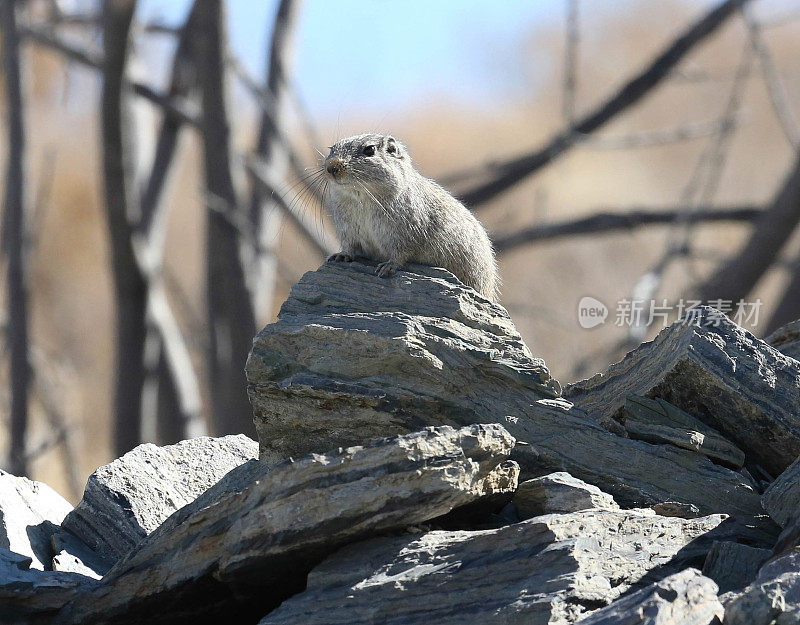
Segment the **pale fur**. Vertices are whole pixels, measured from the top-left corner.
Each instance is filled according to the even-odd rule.
[[[424,177],[414,169],[405,147],[392,137],[378,134],[364,134],[340,140],[333,147],[322,165],[330,181],[324,194],[325,207],[332,216],[342,245],[342,253],[330,257],[334,260],[350,260],[360,255],[382,262],[378,270],[379,275],[387,276],[410,262],[445,268],[466,284],[493,301],[498,299],[499,280],[493,248],[485,229],[468,209],[434,181]],[[365,146],[375,145],[375,156],[368,156],[363,153]],[[335,176],[326,169],[330,167],[341,167]]]

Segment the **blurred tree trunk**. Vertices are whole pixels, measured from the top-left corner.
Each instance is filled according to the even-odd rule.
[[[696,289],[698,299],[709,301],[719,299],[731,301],[735,304],[749,294],[760,279],[774,262],[800,221],[800,153],[792,169],[768,208],[764,210],[754,224],[748,241],[733,257],[723,263],[707,281]]]
[[[239,234],[235,224],[240,211],[234,184],[229,118],[227,103],[226,47],[224,6],[221,0],[196,0],[197,35],[194,39],[198,77],[203,109],[201,122],[207,202],[216,206],[207,213],[207,297],[209,340],[209,380],[212,403],[212,422],[216,434],[253,433],[251,410],[247,397],[244,365],[256,330],[253,310],[240,257]]]
[[[297,0],[280,0],[272,31],[271,45],[266,68],[266,93],[270,96],[271,108],[263,106],[255,152],[267,172],[269,180],[286,180],[289,160],[287,152],[289,147],[281,142],[281,136],[285,136],[285,122],[289,99],[287,78],[290,73],[294,54],[295,31],[301,2]],[[253,283],[253,301],[260,318],[266,318],[272,313],[272,299],[277,269],[277,259],[275,251],[283,215],[275,201],[263,193],[261,186],[253,182],[249,206],[250,220],[257,235],[260,249]]]
[[[141,395],[144,378],[144,355],[147,284],[137,265],[133,247],[129,217],[139,212],[135,208],[137,200],[133,187],[135,159],[125,111],[128,94],[124,84],[125,69],[128,55],[131,24],[137,0],[105,0],[103,15],[103,40],[104,56],[101,107],[101,124],[103,152],[104,191],[110,239],[117,314],[117,339],[116,354],[113,445],[116,456],[125,453],[139,443],[141,427]]]
[[[143,387],[144,404],[154,411],[157,440],[161,444],[174,443],[203,432],[199,385],[179,329],[173,319],[167,302],[163,296],[161,279],[164,241],[166,234],[169,210],[163,201],[163,191],[173,163],[183,122],[182,118],[169,109],[162,109],[163,116],[155,149],[150,175],[142,191],[140,220],[137,224],[136,235],[145,253],[145,259],[139,262],[151,268],[146,345],[150,346],[145,353],[146,380]],[[174,57],[168,95],[172,99],[189,97],[195,89],[196,85],[191,41],[194,33],[195,11],[193,6],[180,33]],[[159,306],[161,324],[154,316],[154,306]]]
[[[2,50],[8,114],[8,146],[4,214],[3,241],[8,257],[7,303],[8,309],[8,329],[6,334],[10,353],[10,384],[11,398],[10,421],[10,471],[16,475],[27,475],[26,444],[30,374],[27,316],[28,295],[25,271],[25,225],[24,170],[25,144],[23,105],[19,49],[19,38],[16,19],[16,0],[1,0],[2,14]]]

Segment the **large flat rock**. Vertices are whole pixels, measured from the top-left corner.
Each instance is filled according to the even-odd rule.
[[[420,535],[382,538],[350,546],[337,552],[310,573],[306,591],[289,599],[262,620],[260,625],[348,625],[366,623],[445,625],[524,623],[528,625],[571,623],[618,598],[624,592],[649,585],[702,560],[716,536],[723,536],[727,530],[720,515],[691,520],[659,516],[648,510],[613,511],[589,510],[567,514],[542,516],[494,530],[449,532],[435,531]]]
[[[375,277],[373,267],[356,263],[329,263],[303,277],[283,305],[277,322],[264,328],[255,339],[247,364],[248,391],[254,410],[262,459],[268,462],[418,429],[426,425],[462,426],[471,423],[501,423],[519,442],[513,456],[521,465],[524,479],[562,470],[613,495],[620,505],[643,507],[667,501],[696,505],[701,514],[725,512],[751,518],[762,513],[758,495],[750,479],[688,449],[628,439],[620,424],[592,416],[557,397],[559,386],[522,341],[505,309],[460,286],[447,271],[415,265],[388,280]],[[619,436],[607,430],[615,425]]]
[[[111,562],[115,562],[155,529],[175,511],[191,502],[231,470],[250,459],[257,457],[257,443],[244,434],[219,438],[201,437],[162,447],[147,443],[141,445],[109,464],[99,468],[89,477],[82,500],[63,521],[63,527],[78,537],[92,549]]]
[[[65,517],[72,509],[72,505],[46,484],[0,471],[0,546],[30,559],[32,568],[42,570],[50,567],[54,552],[51,543],[51,537]]]
[[[666,328],[651,342],[645,343],[605,371],[565,389],[565,396],[598,419],[610,419],[617,416],[629,394],[662,398],[711,426],[776,477],[800,455],[800,362],[790,358],[710,308],[702,306],[691,322],[679,321]]]
[[[79,597],[59,615],[58,623],[89,624],[159,623],[208,621],[253,622],[285,598],[302,589],[307,572],[327,555],[349,542],[427,521],[485,496],[517,488],[497,477],[513,475],[504,464],[515,440],[499,425],[479,425],[456,430],[448,427],[430,428],[415,434],[379,440],[367,446],[353,447],[324,455],[317,454],[270,468],[256,462],[248,462],[166,521],[108,573],[96,589]]]

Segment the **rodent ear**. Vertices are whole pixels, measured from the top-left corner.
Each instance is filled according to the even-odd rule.
[[[392,136],[388,136],[385,141],[385,149],[387,153],[398,158],[403,158],[402,146]]]

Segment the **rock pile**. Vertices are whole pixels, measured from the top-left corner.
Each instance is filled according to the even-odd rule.
[[[0,483],[0,623],[133,623],[390,624],[539,623],[732,625],[800,622],[800,363],[792,357],[792,326],[764,342],[707,308],[689,322],[677,322],[601,374],[563,389],[522,341],[504,309],[468,289],[443,270],[419,266],[382,281],[367,264],[326,264],[295,285],[276,322],[257,335],[246,367],[259,444],[244,436],[196,439],[165,447],[143,445],[94,473],[76,509],[44,485],[3,473]]]

